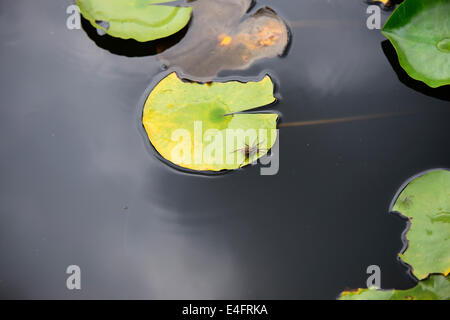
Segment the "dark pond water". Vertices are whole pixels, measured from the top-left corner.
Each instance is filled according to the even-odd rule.
[[[1,113],[0,118],[0,298],[241,298],[334,299],[345,287],[365,287],[368,265],[380,265],[382,288],[409,288],[415,283],[395,257],[402,247],[401,234],[407,223],[389,211],[389,205],[398,188],[412,175],[431,168],[450,166],[448,88],[431,90],[405,77],[392,58],[392,48],[378,31],[366,29],[366,3],[346,0],[258,1],[257,6],[270,5],[289,22],[292,32],[292,42],[287,57],[261,61],[245,71],[225,72],[220,76],[255,77],[269,71],[277,84],[279,102],[270,108],[282,113],[282,123],[385,113],[409,113],[403,116],[311,126],[280,128],[280,170],[276,176],[261,176],[258,165],[217,177],[196,176],[176,171],[159,160],[147,140],[140,122],[144,93],[163,70],[152,46],[97,37],[87,26],[81,30],[68,30],[66,9],[72,0],[1,1],[0,6]],[[82,272],[82,291],[66,290],[66,267],[72,264],[80,265]]]

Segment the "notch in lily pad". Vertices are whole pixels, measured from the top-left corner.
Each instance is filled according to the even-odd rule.
[[[99,34],[105,33],[114,37],[125,39],[134,39],[141,42],[145,42],[167,37],[179,31],[185,27],[191,19],[192,7],[171,6],[167,4],[176,0],[75,0],[81,13],[93,26],[99,30]]]
[[[409,219],[410,223],[406,234],[407,246],[406,250],[400,254],[401,260],[411,266],[411,272],[419,281],[415,287],[407,290],[385,290],[374,288],[352,290],[344,291],[338,299],[345,300],[450,300],[450,170],[431,170],[410,180],[396,197],[392,210],[399,213]]]
[[[400,259],[411,266],[413,275],[420,280],[426,278],[429,274],[436,273],[441,273],[448,276],[450,269],[450,171],[446,170],[435,170],[424,174],[412,180],[399,195],[393,207],[393,211],[397,212],[404,216],[410,220],[410,227],[405,236],[408,242],[408,246],[404,253],[400,253]]]
[[[450,0],[406,0],[397,7],[384,26],[382,32],[390,41],[396,50],[400,65],[408,74],[412,78],[423,82],[432,88],[450,84],[450,21],[449,17],[450,9]]]
[[[144,107],[142,121],[150,141],[158,153],[165,159],[178,167],[203,172],[208,171],[215,172],[225,170],[234,170],[254,162],[266,154],[273,147],[277,137],[277,114],[263,112],[243,113],[247,111],[273,103],[277,99],[273,96],[274,86],[271,79],[267,74],[261,81],[243,83],[236,81],[205,83],[187,82],[180,79],[176,73],[171,73],[159,82],[151,92],[148,97]]]

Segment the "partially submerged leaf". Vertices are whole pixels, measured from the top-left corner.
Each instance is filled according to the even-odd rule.
[[[368,0],[367,2],[371,4],[376,4],[380,6],[381,7],[386,10],[391,9],[395,6],[395,4],[394,0]]]
[[[408,247],[404,253],[400,254],[400,258],[405,262],[411,265],[413,274],[419,279],[423,279],[432,273],[441,273],[448,276],[450,269],[450,171],[444,170],[435,170],[427,173],[411,181],[400,194],[394,205],[393,210],[400,213],[409,219],[411,223],[410,228],[406,235],[408,242]]]
[[[241,21],[243,17],[252,4],[252,0],[198,0],[191,3],[193,10],[193,19],[186,37],[175,47],[168,50],[159,57],[166,66],[175,67],[178,73],[184,77],[201,81],[211,80],[221,70],[245,69],[256,60],[263,58],[272,58],[283,53],[289,41],[288,28],[272,9],[265,7]]]
[[[169,36],[179,31],[185,27],[189,21],[191,16],[192,8],[188,7],[175,7],[161,4],[171,2],[176,0],[76,0],[76,4],[79,6],[81,14],[96,28],[114,37],[129,39],[131,38],[142,42],[149,41]]]
[[[400,65],[413,78],[424,82],[431,87],[438,87],[444,85],[450,84],[450,0],[405,0],[393,13],[384,26],[382,32],[392,43],[397,53]]]
[[[142,121],[151,142],[160,155],[174,164],[184,168],[200,171],[215,171],[236,169],[254,161],[266,154],[275,142],[277,134],[276,130],[277,114],[267,113],[240,113],[248,110],[269,104],[275,101],[273,94],[274,87],[270,77],[266,76],[260,81],[243,83],[235,81],[219,83],[202,84],[198,83],[184,82],[177,77],[176,73],[171,73],[157,84],[150,94],[144,106]],[[254,147],[253,152],[244,153],[246,143],[250,147]]]
[[[344,291],[339,298],[341,300],[450,300],[450,278],[439,275],[431,275],[428,279],[420,281],[418,283],[414,288],[406,290],[385,290],[377,289],[373,287],[368,289],[359,289],[355,291]]]
[[[450,277],[447,276],[450,270],[450,170],[435,170],[424,174],[411,181],[402,191],[396,200],[393,210],[402,214],[410,220],[410,227],[407,233],[408,247],[404,254],[400,254],[401,259],[412,267],[413,274],[420,280],[414,288],[406,290],[384,290],[373,288],[344,291],[338,299],[345,300],[450,300]]]

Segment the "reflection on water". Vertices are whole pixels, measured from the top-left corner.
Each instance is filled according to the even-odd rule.
[[[420,112],[411,116],[280,129],[280,170],[277,176],[260,176],[258,166],[223,176],[209,177],[181,173],[166,166],[154,156],[141,123],[143,91],[162,73],[156,56],[125,57],[100,48],[83,31],[65,29],[66,9],[72,0],[15,1],[0,7],[0,54],[1,74],[0,161],[0,297],[16,298],[334,298],[346,287],[361,287],[366,284],[366,267],[375,263],[381,267],[383,288],[407,288],[414,284],[396,258],[402,246],[400,235],[406,225],[404,221],[389,213],[388,205],[400,184],[409,177],[428,168],[449,167],[448,132],[448,102],[419,92],[400,82],[381,49],[382,35],[365,27],[366,5],[345,0],[259,1],[259,5],[269,5],[288,21],[300,21],[304,19],[357,21],[361,24],[338,24],[331,28],[295,28],[289,54],[282,59],[259,60],[248,69],[221,76],[255,77],[269,71],[278,84],[279,103],[272,107],[282,113],[284,122],[302,121],[394,112]],[[82,269],[82,291],[76,292],[66,290],[66,267],[77,263]]]
[[[409,113],[403,112],[405,113],[395,113],[373,114],[367,115],[353,116],[338,118],[329,119],[309,120],[305,121],[289,122],[281,123],[278,127],[298,127],[302,126],[321,125],[340,123],[345,123],[357,121],[362,121],[380,119],[391,117],[404,116],[414,114],[410,112]]]

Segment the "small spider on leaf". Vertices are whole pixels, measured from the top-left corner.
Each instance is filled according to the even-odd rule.
[[[243,154],[244,158],[243,162],[238,167],[242,167],[246,161],[250,161],[250,160],[254,155],[258,155],[262,152],[267,152],[268,150],[267,148],[263,148],[259,147],[264,143],[265,140],[262,141],[257,143],[257,138],[254,143],[250,146],[246,142],[243,148],[242,148],[237,149],[231,153],[241,152]]]
[[[415,196],[411,196],[407,195],[403,197],[404,198],[400,200],[401,205],[405,207],[405,208],[409,208],[412,202],[412,198]]]

